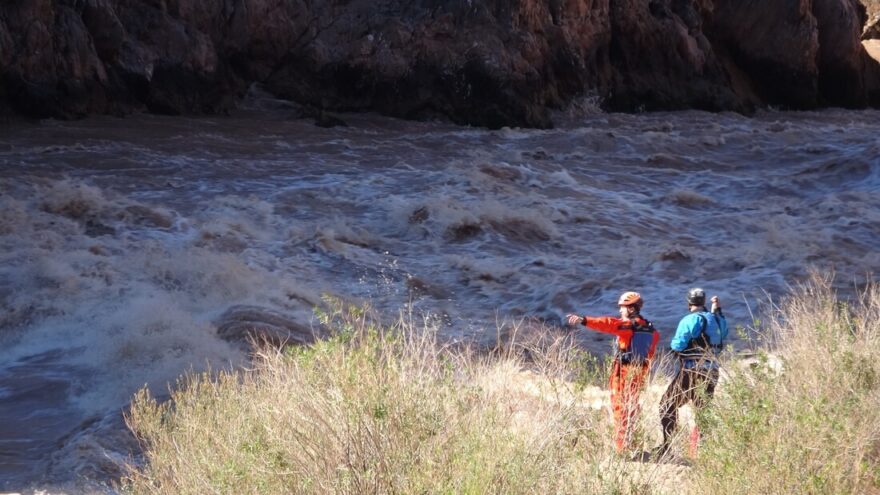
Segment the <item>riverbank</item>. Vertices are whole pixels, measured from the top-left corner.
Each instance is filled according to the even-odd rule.
[[[836,299],[828,280],[818,277],[798,288],[760,324],[763,341],[755,350],[759,359],[744,367],[728,361],[725,377],[710,408],[699,416],[704,435],[698,456],[686,461],[681,439],[669,458],[643,465],[613,454],[605,394],[598,387],[605,370],[562,336],[549,334],[501,347],[488,356],[439,344],[420,322],[407,321],[392,328],[377,325],[365,311],[340,304],[323,316],[338,329],[337,336],[305,348],[263,349],[253,370],[191,376],[182,381],[171,402],[157,403],[144,391],[137,395],[128,422],[146,446],[144,461],[127,479],[124,490],[134,493],[306,493],[575,492],[608,493],[865,493],[880,486],[878,447],[880,424],[874,413],[880,403],[880,369],[874,357],[880,348],[880,291],[872,284],[857,302],[844,303]],[[657,443],[656,405],[664,378],[654,377],[644,400],[644,412],[635,438],[646,451]],[[782,367],[766,365],[770,349],[778,355]]]

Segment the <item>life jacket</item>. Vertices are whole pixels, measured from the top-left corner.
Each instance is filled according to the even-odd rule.
[[[679,353],[680,357],[687,360],[714,358],[715,353],[719,351],[723,348],[723,342],[716,345],[711,343],[711,339],[707,331],[708,327],[708,318],[701,312],[695,313],[700,317],[701,323],[701,327],[699,335],[691,339],[685,349]],[[720,333],[721,328],[717,318],[715,318]]]
[[[630,325],[633,332],[632,336],[627,347],[623,349],[618,348],[615,358],[622,364],[626,364],[647,363],[651,347],[654,339],[654,335],[657,331],[654,327],[652,323],[640,316],[630,320]]]

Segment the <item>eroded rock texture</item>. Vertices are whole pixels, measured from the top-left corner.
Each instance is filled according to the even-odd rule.
[[[407,118],[445,117],[459,123],[495,127],[510,125],[549,127],[549,112],[584,94],[600,95],[607,108],[618,110],[649,110],[691,108],[746,111],[764,103],[795,108],[835,105],[857,107],[878,103],[878,63],[866,55],[860,38],[870,36],[878,5],[871,0],[235,0],[6,0],[0,7],[0,100],[5,107],[26,115],[72,117],[93,113],[119,114],[140,110],[171,114],[224,112],[256,81],[273,94],[319,110],[369,110]]]

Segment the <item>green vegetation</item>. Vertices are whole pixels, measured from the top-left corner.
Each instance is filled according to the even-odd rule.
[[[880,321],[880,293],[877,286],[871,286],[854,306],[839,303],[830,287],[831,280],[815,277],[812,283],[798,288],[766,323],[765,340],[774,342],[773,356],[762,350],[751,366],[727,366],[730,378],[722,383],[712,407],[699,416],[708,433],[695,466],[692,483],[708,493],[745,494],[761,493],[826,494],[880,493]]]
[[[124,482],[123,491],[138,493],[202,494],[207,493],[538,493],[571,491],[571,487],[594,487],[593,491],[629,493],[630,478],[599,470],[599,462],[607,462],[608,417],[603,410],[582,407],[575,399],[574,388],[558,376],[550,377],[581,356],[564,338],[553,339],[541,348],[528,349],[531,366],[541,368],[541,375],[524,373],[523,347],[513,346],[490,355],[477,355],[466,349],[445,348],[434,339],[435,333],[407,322],[385,329],[374,322],[369,312],[330,300],[333,310],[320,316],[325,324],[339,331],[333,337],[304,348],[262,349],[253,370],[186,377],[178,386],[170,401],[160,405],[143,390],[135,399],[128,421],[145,446],[147,464]],[[525,390],[535,384],[546,389],[532,394]]]
[[[439,343],[428,323],[403,320],[391,327],[379,325],[369,311],[330,301],[321,321],[338,333],[307,348],[261,349],[252,369],[216,375],[194,375],[183,378],[168,402],[158,403],[144,390],[136,396],[127,421],[145,448],[145,464],[133,469],[120,488],[127,493],[418,493],[869,493],[880,489],[880,367],[875,360],[880,353],[880,294],[875,286],[856,305],[839,305],[826,280],[818,280],[794,294],[776,315],[766,315],[764,341],[773,343],[752,366],[730,362],[713,404],[697,418],[704,430],[701,451],[690,469],[672,464],[631,462],[612,453],[610,417],[604,408],[608,396],[595,386],[603,364],[577,350],[566,336],[539,331],[541,337],[484,354]],[[645,451],[659,442],[658,400],[665,383],[649,384],[637,437]]]

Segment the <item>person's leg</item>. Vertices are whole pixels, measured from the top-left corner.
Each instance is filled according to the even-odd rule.
[[[709,401],[713,397],[719,378],[719,370],[715,368],[694,371],[694,384],[693,399],[695,410],[702,409]]]
[[[677,424],[677,416],[678,408],[686,403],[688,399],[688,391],[690,387],[688,370],[683,368],[679,368],[666,390],[660,402],[660,411],[661,425],[663,432],[663,443],[660,450],[664,451],[670,447],[672,437],[675,431]]]
[[[618,452],[624,452],[626,445],[627,418],[625,412],[626,407],[625,402],[626,395],[625,390],[626,382],[623,367],[616,361],[612,367],[609,383],[610,397],[615,431],[614,435],[615,447]]]
[[[639,398],[647,373],[647,366],[639,365],[623,366],[623,375],[625,383],[624,388],[623,406],[624,408],[623,415],[625,428],[624,431],[624,440],[625,448],[632,448],[633,434],[637,424],[640,411]]]
[[[692,458],[696,457],[701,437],[700,426],[700,412],[707,404],[714,394],[715,389],[719,378],[719,371],[716,367],[711,369],[703,370],[694,377],[695,387],[695,393],[693,398],[693,402],[695,411],[695,425],[691,433],[690,438],[689,453]]]

